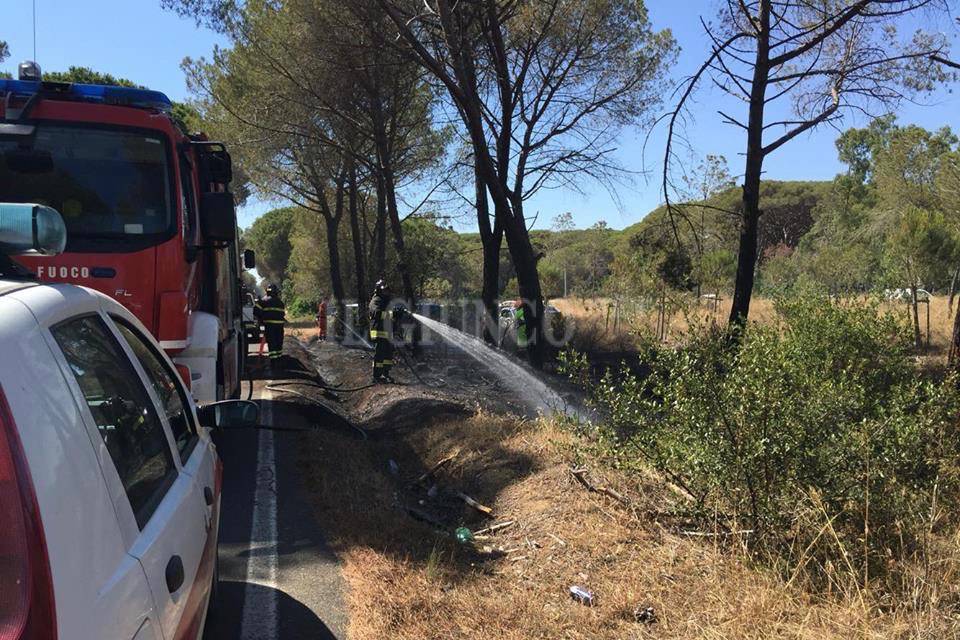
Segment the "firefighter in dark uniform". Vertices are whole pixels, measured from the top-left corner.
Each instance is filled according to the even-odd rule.
[[[387,321],[390,317],[389,305],[391,296],[385,282],[381,279],[376,284],[368,309],[370,324],[370,337],[374,344],[375,349],[373,367],[373,382],[391,382],[390,371],[393,364],[393,345]]]
[[[279,290],[277,286],[271,284],[266,287],[266,295],[256,302],[254,312],[259,322],[264,328],[265,337],[268,347],[268,356],[270,360],[271,366],[281,357],[283,344],[285,319],[285,307],[279,295]]]

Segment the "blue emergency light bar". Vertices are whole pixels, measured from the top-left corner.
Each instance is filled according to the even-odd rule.
[[[146,89],[112,86],[60,83],[23,80],[8,80],[0,79],[0,95],[7,94],[28,98],[38,93],[42,99],[86,102],[157,110],[167,113],[172,112],[172,103],[166,95],[160,92]]]

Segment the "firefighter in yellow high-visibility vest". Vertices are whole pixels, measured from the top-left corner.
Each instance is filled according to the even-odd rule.
[[[368,309],[370,324],[370,337],[374,344],[373,382],[391,382],[390,371],[393,365],[393,345],[388,324],[390,295],[385,282],[381,279],[376,284]]]
[[[264,328],[264,333],[268,348],[268,355],[272,366],[281,357],[284,336],[285,314],[285,306],[279,295],[279,288],[272,284],[266,287],[266,295],[256,302],[254,309],[254,314],[258,321]]]

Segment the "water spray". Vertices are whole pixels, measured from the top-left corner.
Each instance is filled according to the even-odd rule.
[[[587,417],[580,411],[573,407],[559,394],[533,373],[505,354],[492,348],[485,342],[450,326],[415,312],[412,317],[453,346],[471,357],[486,368],[516,393],[523,402],[533,411],[549,415],[554,413],[567,414],[588,422]]]

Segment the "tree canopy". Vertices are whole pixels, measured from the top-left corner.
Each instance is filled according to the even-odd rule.
[[[295,208],[288,207],[271,210],[257,218],[244,235],[246,246],[257,253],[257,271],[267,280],[278,285],[285,280],[292,250],[291,237],[293,227]]]

